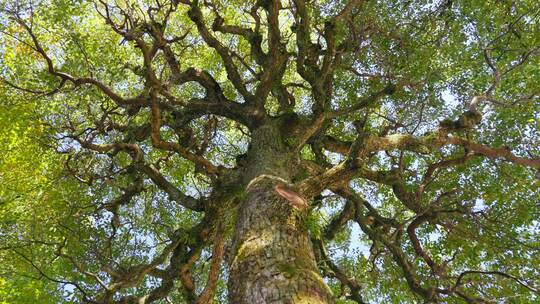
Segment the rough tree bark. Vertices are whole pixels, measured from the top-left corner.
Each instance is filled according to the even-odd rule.
[[[282,140],[279,129],[275,125],[269,124],[261,127],[254,132],[248,154],[245,175],[247,184],[238,216],[234,237],[230,270],[229,291],[230,303],[334,303],[332,293],[321,277],[317,267],[309,234],[304,225],[303,221],[308,203],[287,185],[294,170],[294,158]]]

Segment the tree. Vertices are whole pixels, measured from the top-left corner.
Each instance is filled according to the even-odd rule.
[[[0,26],[2,102],[6,114],[1,119],[7,148],[2,154],[0,255],[7,262],[1,269],[0,292],[28,282],[27,298],[31,298],[36,287],[49,294],[45,301],[96,303],[385,303],[537,303],[540,299],[539,187],[540,5],[535,1],[377,1],[95,0],[38,0],[3,2]],[[22,297],[12,296],[5,301],[23,303]]]

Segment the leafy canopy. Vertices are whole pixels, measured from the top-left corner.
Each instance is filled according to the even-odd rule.
[[[219,248],[229,244],[243,187],[241,175],[253,131],[276,120],[286,125],[282,137],[294,159],[292,183],[304,197],[312,200],[306,224],[312,236],[321,272],[341,303],[411,303],[422,302],[463,303],[538,303],[540,280],[540,202],[539,177],[540,161],[540,4],[536,1],[391,1],[335,1],[59,0],[25,1],[1,0],[0,25],[0,303],[118,303],[141,301],[160,303],[189,303],[212,298],[218,303],[226,302],[226,264]]]

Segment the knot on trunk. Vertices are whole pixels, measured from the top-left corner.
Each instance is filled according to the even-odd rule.
[[[288,201],[294,208],[302,210],[308,207],[308,202],[304,199],[297,193],[285,184],[281,183],[275,185],[273,189],[277,194]]]
[[[307,201],[295,190],[293,186],[289,184],[285,179],[276,176],[270,175],[260,175],[249,182],[246,188],[246,192],[256,187],[270,186],[273,185],[272,189],[277,196],[286,200],[293,208],[297,209],[302,210],[306,209],[309,205]]]

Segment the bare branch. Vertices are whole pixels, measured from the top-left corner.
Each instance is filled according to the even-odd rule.
[[[185,207],[191,210],[198,211],[203,211],[205,206],[205,202],[203,200],[199,200],[185,194],[168,181],[159,171],[148,165],[140,165],[140,170],[146,174],[157,186],[168,194],[170,199],[175,201]]]

